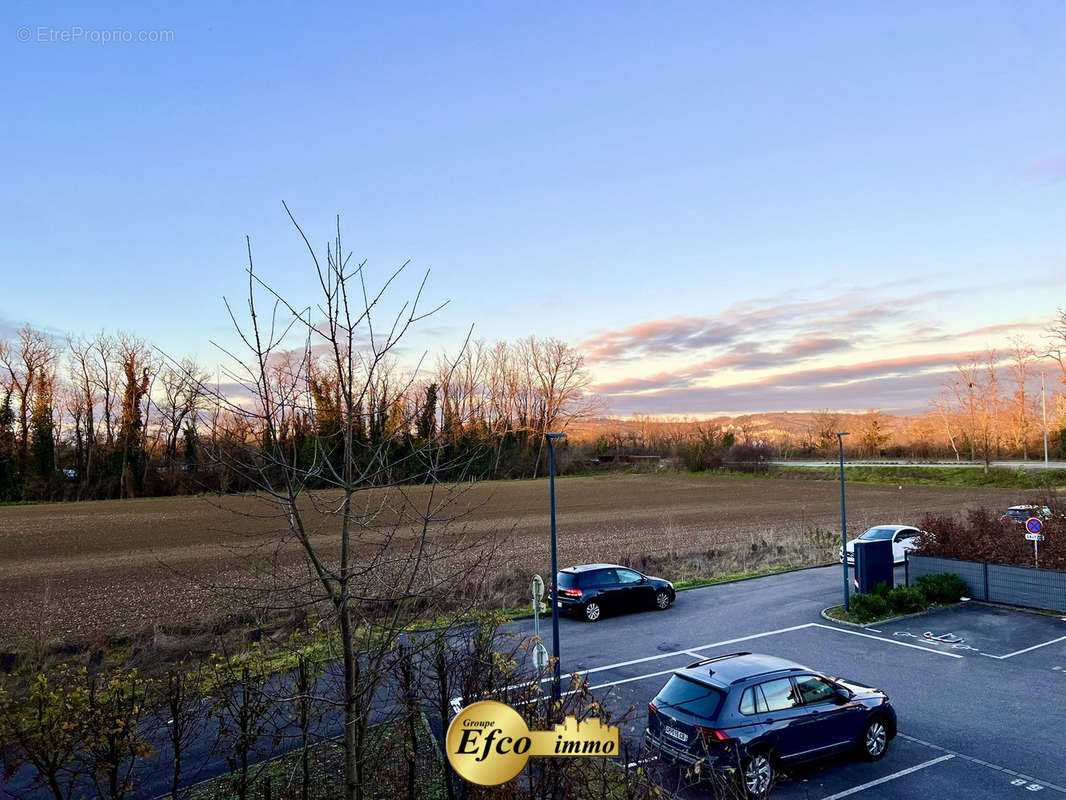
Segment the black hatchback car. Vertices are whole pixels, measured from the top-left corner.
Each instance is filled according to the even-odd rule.
[[[896,732],[896,714],[884,692],[854,682],[836,679],[778,657],[743,652],[707,658],[676,671],[649,705],[646,741],[661,758],[707,769],[732,771],[739,769],[749,796],[759,798],[767,796],[780,766],[854,749],[870,761],[881,758]]]
[[[556,574],[560,612],[574,614],[592,622],[599,620],[604,613],[651,608],[662,610],[668,609],[675,599],[675,590],[670,582],[659,578],[647,576],[629,568],[611,564],[591,564],[565,568]]]

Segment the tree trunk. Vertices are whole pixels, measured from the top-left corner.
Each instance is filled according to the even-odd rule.
[[[338,602],[343,654],[344,682],[344,732],[343,741],[344,763],[344,788],[343,797],[347,800],[362,800],[361,763],[362,755],[357,727],[356,700],[356,691],[359,669],[358,657],[355,651],[351,617],[347,605],[347,597]]]

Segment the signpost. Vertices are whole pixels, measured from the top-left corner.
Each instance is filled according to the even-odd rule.
[[[538,574],[533,577],[531,584],[532,599],[534,618],[534,636],[539,639],[540,635],[540,613],[546,610],[542,599],[544,595],[545,587],[542,577]],[[548,653],[542,642],[538,641],[531,652],[535,669],[540,673],[546,668],[548,661]]]
[[[1038,556],[1038,543],[1044,539],[1042,532],[1043,524],[1040,518],[1032,517],[1027,520],[1025,525],[1027,532],[1025,535],[1026,540],[1032,541],[1034,549],[1034,566],[1039,567]]]

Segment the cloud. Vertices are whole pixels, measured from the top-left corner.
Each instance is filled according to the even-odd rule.
[[[798,410],[818,408],[878,408],[888,411],[906,412],[925,407],[957,364],[970,358],[972,353],[953,352],[908,356],[784,372],[746,382],[717,387],[683,383],[672,373],[616,382],[597,389],[606,397],[612,413],[698,414]]]
[[[782,331],[793,336],[804,335],[853,341],[856,337],[888,321],[906,316],[914,307],[946,297],[960,290],[952,289],[926,292],[889,300],[876,299],[864,292],[848,292],[825,300],[809,301],[772,297],[736,304],[720,314],[712,316],[680,316],[637,323],[618,330],[599,331],[579,345],[591,363],[629,360],[650,356],[661,356],[712,348],[733,349],[742,344],[758,342],[762,348],[764,339],[778,337]]]
[[[884,376],[864,379],[830,389],[819,385],[788,385],[744,384],[725,387],[693,387],[665,392],[654,397],[651,403],[647,395],[630,395],[609,399],[612,414],[628,415],[638,413],[700,415],[813,410],[823,408],[863,410],[873,408],[896,413],[912,413],[928,409],[928,401],[934,397],[946,375],[946,371],[904,376]]]

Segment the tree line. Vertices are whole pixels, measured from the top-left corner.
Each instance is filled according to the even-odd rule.
[[[267,426],[235,403],[220,402],[219,380],[193,359],[172,360],[137,336],[125,333],[59,338],[26,324],[11,338],[0,338],[0,501],[96,499],[218,491],[240,491],[252,488],[227,462],[227,456],[263,439]],[[380,365],[365,394],[351,412],[344,410],[337,366],[310,348],[272,352],[264,371],[273,391],[287,397],[276,433],[277,445],[293,450],[302,466],[322,457],[324,469],[341,463],[341,432],[350,426],[356,444],[369,457],[388,441],[388,480],[424,475],[424,468],[412,458],[423,442],[440,440],[449,455],[463,454],[462,470],[438,469],[436,479],[531,477],[544,470],[543,434],[588,416],[597,408],[582,354],[561,340],[531,336],[512,342],[469,342],[452,361],[442,355],[433,368],[406,373],[394,359]],[[315,442],[327,442],[326,454],[316,453]],[[240,388],[257,402],[261,392]]]

